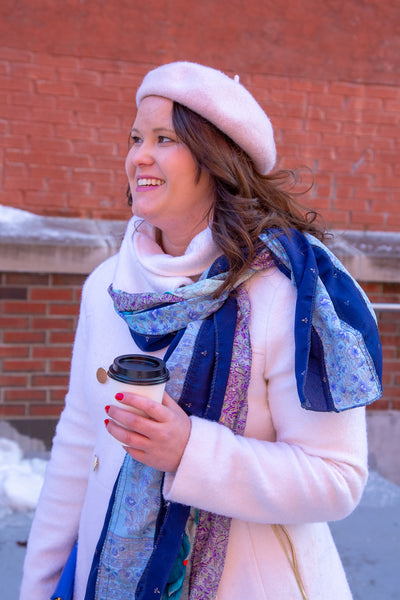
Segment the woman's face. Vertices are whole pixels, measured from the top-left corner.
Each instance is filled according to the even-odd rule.
[[[172,125],[172,101],[158,96],[150,96],[143,99],[140,105],[132,129],[132,146],[128,153],[125,164],[132,196],[132,209],[134,214],[143,218],[158,228],[169,237],[187,235],[187,243],[207,225],[207,216],[213,202],[213,190],[210,176],[203,171],[197,180],[197,165],[188,147],[178,140]]]

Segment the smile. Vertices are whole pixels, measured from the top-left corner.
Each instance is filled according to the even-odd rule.
[[[150,186],[159,186],[165,183],[165,181],[160,179],[150,178],[138,178],[137,183],[139,187]]]

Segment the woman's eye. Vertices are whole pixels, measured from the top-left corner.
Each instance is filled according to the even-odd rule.
[[[131,134],[131,140],[133,144],[136,144],[140,142],[141,140],[138,136]]]
[[[159,137],[158,135],[158,142],[162,144],[165,143],[172,142],[174,141],[170,138],[169,137],[160,135]]]

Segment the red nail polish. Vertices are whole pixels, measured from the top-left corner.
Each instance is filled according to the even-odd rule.
[[[119,392],[115,395],[115,399],[119,401],[121,401],[124,397],[123,393]]]
[[[107,427],[109,423],[109,419],[105,419],[104,422],[105,426]]]
[[[105,412],[108,414],[110,407],[108,404],[106,407],[105,405]]]

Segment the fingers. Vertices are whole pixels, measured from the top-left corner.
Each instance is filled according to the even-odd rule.
[[[114,406],[119,407],[125,410],[133,410],[137,414],[141,414],[151,418],[152,419],[158,421],[158,420],[162,421],[165,416],[165,409],[162,404],[144,396],[128,393],[118,394],[115,397],[118,402]],[[172,398],[170,402],[173,402]]]
[[[159,470],[172,472],[176,470],[180,462],[190,434],[191,422],[186,414],[167,393],[163,397],[163,405],[143,397],[130,394],[125,394],[123,398],[119,398],[119,406],[108,406],[106,425],[108,432],[124,445],[127,452],[135,459]],[[141,414],[131,411],[140,410]]]

